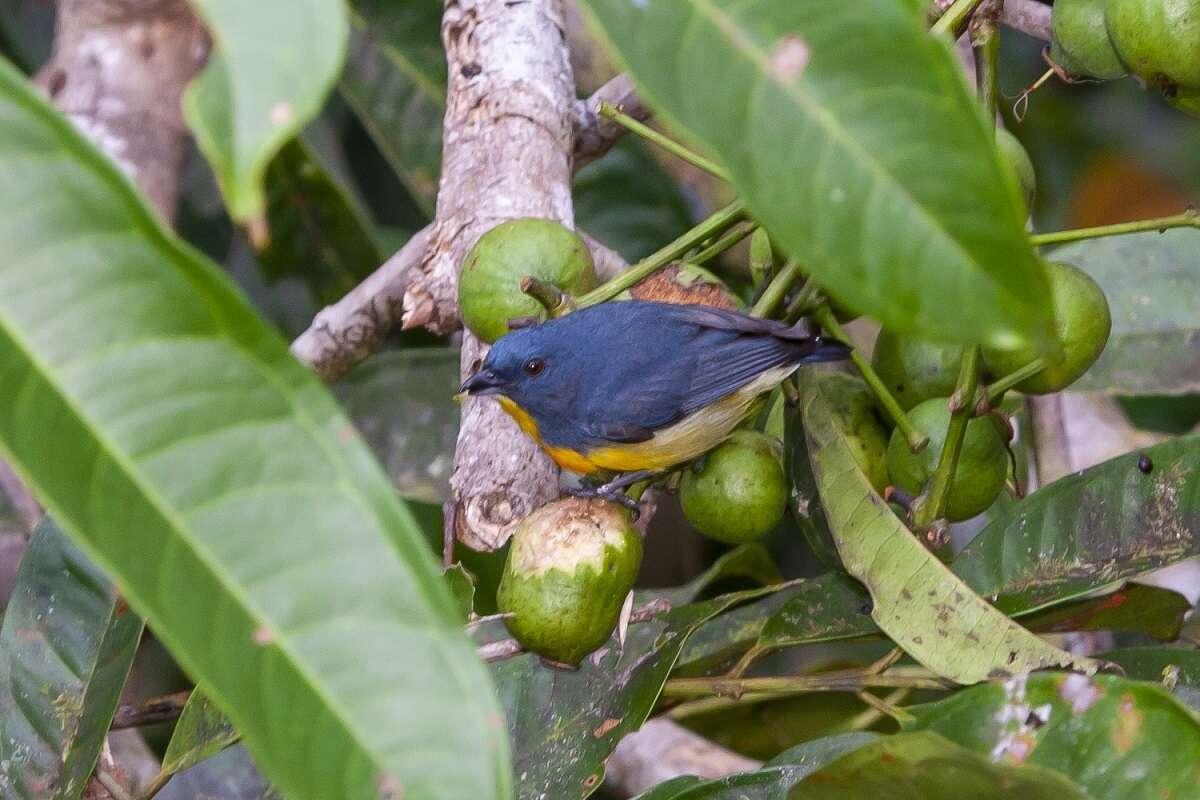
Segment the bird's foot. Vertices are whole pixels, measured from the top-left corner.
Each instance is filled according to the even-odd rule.
[[[646,471],[638,471],[623,474],[608,482],[600,485],[591,484],[585,481],[581,486],[567,489],[566,493],[575,497],[601,499],[619,504],[629,510],[635,522],[640,515],[640,507],[637,501],[625,494],[624,490],[630,486],[641,481],[652,477],[653,473]]]

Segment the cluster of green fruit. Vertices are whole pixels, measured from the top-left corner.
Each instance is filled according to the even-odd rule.
[[[1049,58],[1072,78],[1115,79],[1132,72],[1149,86],[1161,91],[1172,104],[1189,113],[1200,115],[1200,0],[1056,0],[1052,12],[1053,39]]]

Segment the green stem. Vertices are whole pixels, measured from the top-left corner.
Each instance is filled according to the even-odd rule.
[[[983,0],[956,0],[953,4],[931,27],[930,31],[936,35],[950,33],[955,40],[960,35],[970,16]]]
[[[713,161],[693,152],[684,146],[624,113],[610,103],[605,102],[600,105],[599,115],[675,155],[685,161],[724,181],[729,182],[730,178],[727,172]]]
[[[772,279],[750,312],[751,316],[764,318],[772,316],[785,299],[788,292],[802,273],[797,259],[792,258],[787,261],[783,267]]]
[[[868,688],[880,688],[946,689],[954,685],[921,668],[899,667],[882,674],[871,674],[863,670],[842,670],[795,676],[739,678],[717,677],[682,678],[669,680],[663,690],[663,697],[700,697],[711,696],[738,697],[751,693],[767,693],[777,695],[798,694],[816,692],[858,692]]]
[[[559,317],[573,309],[573,301],[570,296],[554,285],[532,276],[527,276],[522,279],[520,289],[526,294],[538,301],[551,317]]]
[[[973,417],[973,401],[978,383],[980,358],[978,347],[968,347],[964,354],[955,391],[949,400],[951,416],[936,469],[923,495],[916,500],[913,507],[913,524],[916,529],[923,530],[929,527],[934,521],[943,517],[949,492],[957,466],[967,425]]]
[[[972,27],[972,42],[977,64],[977,84],[978,92],[990,129],[994,132],[997,114],[997,84],[999,37],[996,24],[990,19],[984,19],[978,24]]]
[[[988,385],[985,390],[985,395],[988,407],[994,407],[1002,398],[1004,393],[1018,384],[1044,370],[1048,365],[1047,359],[1039,357],[1030,363],[999,379]]]
[[[671,262],[680,258],[693,248],[714,236],[718,236],[744,218],[745,210],[740,200],[735,200],[675,240],[604,284],[576,299],[576,307],[582,308],[610,300]]]
[[[759,227],[757,222],[750,220],[746,220],[737,224],[714,242],[701,250],[687,260],[690,264],[704,264],[728,250],[756,231]]]
[[[928,445],[929,437],[915,427],[898,401],[875,371],[869,362],[856,348],[852,348],[850,358],[886,413],[905,438],[911,451],[916,454],[920,452]],[[828,304],[823,304],[815,309],[812,316],[826,332],[849,345],[850,341],[836,319]]]
[[[1182,213],[1166,217],[1101,226],[1030,235],[1029,240],[1035,246],[1042,246],[1067,242],[1149,231],[1157,231],[1161,233],[1173,228],[1186,227],[1200,228],[1200,209],[1189,208]]]
[[[825,301],[821,295],[820,288],[811,278],[803,286],[787,309],[784,320],[790,324],[794,324],[799,318],[816,310]]]

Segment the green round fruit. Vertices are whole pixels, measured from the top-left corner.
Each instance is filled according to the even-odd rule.
[[[1181,90],[1188,91],[1200,90],[1200,0],[1108,0],[1105,11],[1108,34],[1123,63],[1148,84],[1171,96]]]
[[[1025,212],[1023,216],[1027,216],[1034,203],[1036,188],[1036,174],[1034,166],[1026,150],[1017,138],[1006,129],[998,128],[996,132],[996,143],[1003,159],[1010,165],[1018,179],[1018,183],[1025,203]]]
[[[876,412],[873,395],[861,379],[845,373],[828,373],[821,377],[821,391],[829,403],[833,414],[840,428],[845,433],[845,440],[857,464],[876,491],[882,493],[888,483],[886,456],[888,444],[888,434]]]
[[[909,409],[932,397],[947,396],[954,390],[961,363],[963,346],[937,343],[903,336],[884,329],[877,338],[872,359],[872,366],[903,408]]]
[[[1050,52],[1051,59],[1073,76],[1108,80],[1123,77],[1127,71],[1110,39],[1106,23],[1105,7],[1107,0],[1058,0],[1053,4],[1051,18],[1053,35]]]
[[[781,462],[781,443],[776,439],[754,431],[736,431],[731,437],[708,454],[699,469],[685,470],[681,481],[680,498],[685,516],[698,531],[711,538],[731,544],[738,544],[756,540],[774,528],[783,516],[788,496],[788,488]]]
[[[1088,274],[1071,265],[1057,262],[1046,262],[1055,319],[1055,340],[1053,350],[1047,357],[1050,363],[1044,370],[1016,385],[1015,389],[1028,394],[1044,394],[1062,390],[1082,376],[1101,354],[1107,342],[1111,327],[1111,318],[1108,304],[1102,289]],[[1026,345],[1017,349],[1005,350],[985,348],[982,356],[992,377],[1002,377],[1032,362],[1040,353],[1033,345]]]
[[[1177,109],[1194,117],[1200,117],[1200,89],[1195,90],[1180,90],[1173,96],[1167,99],[1171,105]]]
[[[521,290],[521,282],[527,276],[532,276],[572,294],[579,294],[594,288],[596,280],[591,254],[583,240],[575,233],[552,220],[526,217],[501,223],[481,236],[466,258],[459,276],[458,299],[464,325],[485,341],[491,343],[507,333],[509,319],[546,315],[542,305]]]
[[[628,512],[617,504],[593,498],[567,498],[549,503],[525,517],[516,527],[497,593],[498,611],[514,615],[504,620],[508,629],[523,647],[562,664],[576,664],[607,641],[618,621],[622,606],[635,580],[642,556],[642,538],[631,523]]]
[[[1008,458],[999,420],[990,414],[972,419],[967,425],[958,462],[947,498],[945,517],[950,521],[959,521],[973,517],[990,507],[1004,488],[1008,470]],[[947,397],[929,399],[907,412],[913,424],[930,437],[928,446],[918,454],[912,454],[903,435],[898,429],[893,432],[887,451],[888,472],[893,484],[915,496],[920,494],[936,469],[950,419]]]

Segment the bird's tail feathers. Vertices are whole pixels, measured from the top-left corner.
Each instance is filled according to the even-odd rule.
[[[806,364],[842,361],[849,358],[851,348],[839,340],[820,337],[814,337],[812,341],[813,350],[801,359],[800,363]]]

